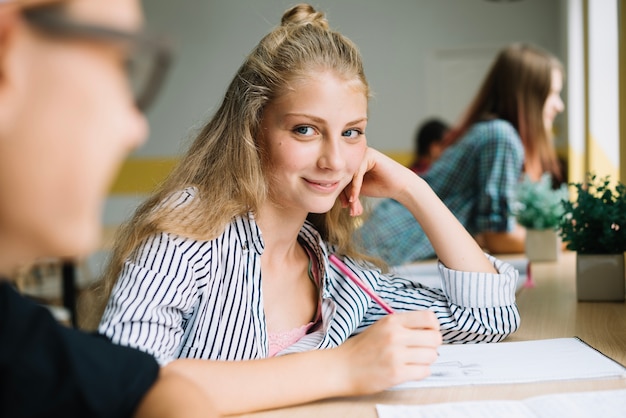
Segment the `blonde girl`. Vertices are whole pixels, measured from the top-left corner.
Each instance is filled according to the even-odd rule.
[[[352,42],[329,28],[324,15],[308,5],[298,5],[286,11],[279,26],[260,41],[237,72],[218,111],[204,127],[165,184],[139,208],[118,239],[107,279],[111,293],[99,330],[115,342],[145,350],[165,364],[175,359],[187,365],[188,377],[204,386],[217,402],[221,413],[235,413],[277,407],[329,397],[374,393],[402,382],[426,377],[441,342],[496,342],[515,330],[519,323],[514,294],[517,273],[511,266],[486,256],[420,177],[366,145],[368,87],[359,52]],[[358,195],[391,197],[405,204],[423,224],[438,251],[444,290],[426,288],[405,279],[386,275],[360,255],[350,239],[362,209]],[[333,252],[343,259],[347,266],[398,312],[390,316],[327,260]]]

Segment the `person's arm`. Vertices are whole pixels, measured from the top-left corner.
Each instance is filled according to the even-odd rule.
[[[483,273],[458,271],[447,268],[441,263],[438,264],[440,279],[439,286],[426,287],[413,279],[403,277],[401,270],[394,275],[378,274],[378,270],[363,271],[349,258],[345,258],[345,263],[384,300],[397,312],[428,309],[436,315],[440,324],[444,343],[469,343],[496,342],[501,340],[517,330],[520,324],[520,317],[515,298],[519,272],[511,265],[492,256],[486,256],[498,273]],[[356,332],[361,332],[386,315],[385,311],[376,304],[371,304]]]
[[[185,418],[213,418],[219,416],[212,402],[204,391],[190,379],[166,366],[160,370],[158,379],[142,399],[133,415],[134,418],[172,418],[176,417]]]
[[[351,338],[337,348],[304,352],[266,359],[242,361],[210,361],[194,359],[178,359],[166,366],[184,375],[202,387],[213,400],[219,413],[224,414],[243,413],[304,403],[331,397],[362,395],[375,393],[406,381],[422,379],[430,374],[430,365],[437,357],[436,349],[442,343],[437,318],[429,311],[398,313],[386,316],[362,333]]]
[[[491,232],[487,231],[480,234],[480,241],[487,251],[493,254],[510,254],[523,253],[525,250],[525,245],[526,229],[516,224],[514,230],[509,232]]]
[[[359,215],[362,211],[358,198],[359,193],[371,197],[389,197],[399,202],[407,208],[421,225],[441,262],[451,269],[467,271],[495,273],[495,269],[486,257],[479,245],[438,197],[426,182],[407,168],[381,153],[369,147],[360,170],[355,174],[348,197],[351,214]]]

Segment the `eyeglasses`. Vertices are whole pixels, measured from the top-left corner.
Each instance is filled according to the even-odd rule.
[[[73,21],[64,14],[59,6],[52,5],[30,8],[22,11],[25,20],[34,27],[53,36],[86,38],[102,42],[122,43],[131,46],[127,64],[128,75],[137,107],[144,112],[154,100],[162,85],[172,60],[171,48],[165,39],[160,38],[140,32],[133,33],[111,28]]]

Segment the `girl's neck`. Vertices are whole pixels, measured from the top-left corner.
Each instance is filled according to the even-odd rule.
[[[256,214],[255,219],[262,233],[265,246],[265,253],[275,255],[279,257],[288,256],[293,253],[295,248],[299,246],[297,241],[298,235],[306,219],[306,213],[297,213],[277,207],[271,202],[265,202]]]

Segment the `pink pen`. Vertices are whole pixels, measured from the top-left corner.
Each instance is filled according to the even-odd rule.
[[[372,290],[364,283],[340,260],[332,253],[329,257],[330,262],[331,262],[337,267],[352,281],[366,293],[384,309],[387,313],[392,314],[394,313],[394,310],[385,302]]]

